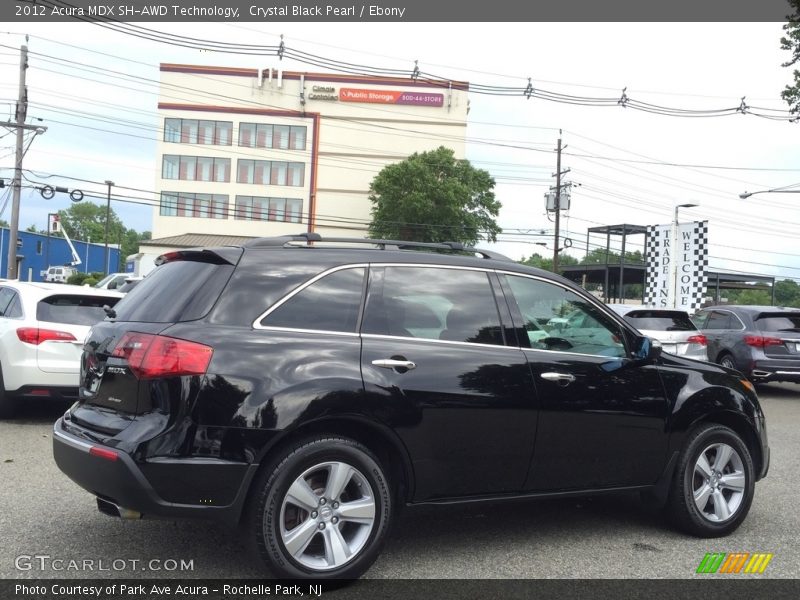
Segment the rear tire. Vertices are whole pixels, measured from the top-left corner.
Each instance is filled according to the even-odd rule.
[[[714,423],[701,425],[690,432],[683,450],[680,455],[667,505],[668,515],[677,527],[695,536],[708,538],[728,535],[736,529],[747,516],[753,499],[755,476],[751,455],[746,445],[734,431],[724,426]]]
[[[16,399],[8,395],[6,392],[2,375],[2,369],[0,366],[0,419],[5,419],[13,417],[16,412],[17,404]]]
[[[246,523],[247,533],[267,567],[279,578],[355,580],[366,571],[377,558],[385,541],[392,517],[392,496],[386,476],[379,462],[366,447],[350,439],[330,436],[319,436],[305,439],[287,448],[267,467],[254,485]]]
[[[724,367],[735,370],[739,370],[734,361],[732,355],[725,353],[720,356],[718,360],[719,364]]]

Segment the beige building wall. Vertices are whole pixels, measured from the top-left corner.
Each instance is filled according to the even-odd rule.
[[[282,73],[257,70],[162,64],[159,109],[162,128],[166,119],[231,122],[231,145],[185,143],[180,139],[166,142],[163,134],[158,145],[156,190],[181,194],[215,194],[229,197],[223,218],[175,215],[168,207],[155,208],[153,218],[153,239],[191,233],[251,236],[267,236],[297,233],[311,229],[322,234],[364,237],[370,217],[369,184],[385,165],[401,161],[413,153],[434,149],[443,145],[453,149],[458,158],[464,158],[468,103],[466,83],[456,83],[446,87],[423,84],[412,79],[366,78],[325,74]],[[214,182],[164,178],[163,155],[210,157],[230,160],[230,182]],[[238,144],[242,123],[306,127],[304,149],[243,147]],[[237,219],[236,196],[302,199],[302,214],[298,222]],[[302,186],[237,182],[239,160],[283,161],[303,164]],[[267,218],[288,218],[278,213]]]

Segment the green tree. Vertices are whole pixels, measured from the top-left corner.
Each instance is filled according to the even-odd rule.
[[[775,301],[777,305],[796,307],[800,307],[800,286],[796,281],[786,279],[775,283]]]
[[[501,206],[493,191],[496,182],[487,171],[475,168],[466,160],[457,160],[450,148],[441,147],[432,151],[413,154],[404,161],[386,166],[372,181],[370,191],[372,221],[368,229],[371,236],[425,242],[455,241],[474,246],[480,238],[494,242],[501,229],[494,220]]]
[[[90,241],[97,243],[105,243],[106,207],[85,201],[72,204],[68,209],[58,211],[61,223],[69,236],[72,240]],[[123,236],[125,228],[112,208],[109,213],[109,223],[108,242],[112,244],[117,243]]]
[[[553,271],[553,260],[552,256],[544,257],[537,253],[533,253],[529,258],[520,261],[522,264],[538,268],[549,271]],[[570,266],[579,264],[578,260],[571,256],[562,253],[559,257],[559,266]]]
[[[5,228],[10,228],[10,224],[5,220],[4,219],[0,219],[0,227]]]
[[[580,264],[606,264],[606,250],[603,248],[595,248],[586,255],[580,262]],[[644,259],[641,252],[637,251],[625,253],[625,264],[644,264]],[[608,264],[613,265],[618,265],[620,260],[620,253],[612,250],[608,254]]]
[[[729,302],[744,305],[771,305],[772,302],[770,293],[764,290],[750,289],[740,290],[735,296],[735,300],[729,296]]]
[[[800,0],[788,0],[788,3],[792,9],[792,13],[787,16],[787,22],[782,26],[785,34],[780,40],[782,49],[787,50],[791,52],[791,58],[782,64],[783,67],[795,67],[800,60]],[[793,84],[787,85],[781,93],[782,98],[786,101],[790,108],[790,112],[796,114],[800,108],[800,71],[796,68],[792,72]]]
[[[123,235],[122,239],[120,255],[120,271],[124,267],[124,263],[127,257],[138,252],[139,243],[142,241],[151,239],[151,232],[148,231],[139,233],[132,229],[126,229]]]

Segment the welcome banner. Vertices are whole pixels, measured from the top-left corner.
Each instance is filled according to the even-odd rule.
[[[645,249],[646,259],[646,283],[644,305],[662,308],[675,308],[692,312],[701,306],[705,293],[708,275],[708,234],[707,221],[698,222],[680,223],[675,233],[671,224],[648,226]]]

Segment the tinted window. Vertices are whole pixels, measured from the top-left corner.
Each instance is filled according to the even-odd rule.
[[[220,295],[234,268],[228,264],[218,264],[189,260],[179,260],[160,265],[119,302],[116,308],[116,321],[177,322],[199,319],[207,314]]]
[[[612,319],[587,299],[569,290],[545,281],[515,276],[506,276],[523,320],[523,325],[527,332],[528,344],[531,348],[611,356],[625,356],[625,351],[620,328]]]
[[[9,318],[21,318],[23,315],[21,305],[21,301],[19,295],[15,294],[13,299],[11,303],[6,310],[5,316]]]
[[[388,267],[371,269],[370,291],[362,327],[364,333],[500,345],[504,343],[498,313],[488,275],[484,272],[426,267]]]
[[[94,296],[54,295],[40,301],[37,305],[37,320],[41,321],[79,325],[93,325],[107,317],[103,309],[103,305],[114,306],[117,302],[117,298],[110,297]]]
[[[334,272],[318,280],[300,291],[283,304],[274,310],[260,322],[264,326],[339,332],[356,332],[365,274],[365,268],[351,268]]]
[[[783,313],[781,314],[763,314],[758,317],[756,321],[756,325],[761,331],[774,332],[788,331],[795,332],[800,331],[800,313]]]
[[[705,329],[720,330],[732,328],[732,321],[730,313],[716,311],[712,311],[709,315],[708,319],[705,324]]]
[[[695,331],[696,328],[689,318],[687,314],[678,312],[652,311],[647,311],[637,310],[626,314],[624,318],[638,329],[642,330],[665,331]]]

